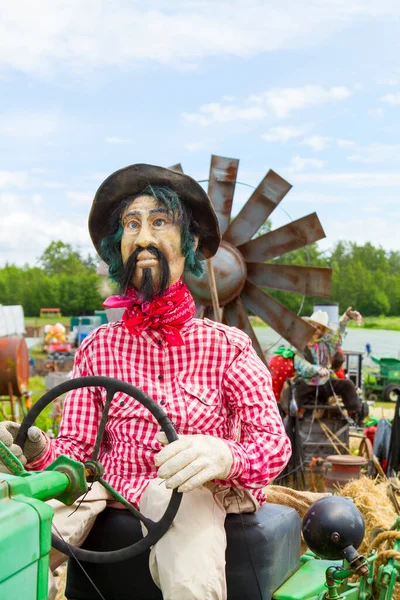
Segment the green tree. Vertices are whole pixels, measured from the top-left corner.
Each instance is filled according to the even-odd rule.
[[[102,296],[99,291],[101,279],[96,273],[96,260],[89,256],[84,260],[78,251],[61,241],[54,241],[46,248],[40,260],[40,267],[18,267],[14,265],[7,265],[0,270],[0,304],[22,304],[26,316],[39,316],[40,308],[52,306],[60,308],[63,314],[72,316],[90,314],[102,307]]]
[[[78,251],[73,249],[71,245],[60,241],[52,241],[43,253],[39,260],[40,265],[48,275],[65,274],[73,275],[84,271],[90,269],[92,272],[95,268],[94,263],[87,259],[83,259]]]

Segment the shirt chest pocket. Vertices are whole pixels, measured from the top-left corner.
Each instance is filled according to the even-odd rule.
[[[221,393],[219,389],[207,388],[194,385],[184,382],[180,382],[180,389],[183,396],[186,410],[187,422],[187,426],[192,433],[208,433],[214,430],[220,426],[224,420],[222,406]]]
[[[220,402],[220,391],[217,389],[204,388],[191,385],[187,383],[181,383],[180,385],[185,395],[189,396],[207,406],[219,406]]]

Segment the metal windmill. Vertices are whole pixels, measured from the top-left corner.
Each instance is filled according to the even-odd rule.
[[[218,303],[222,310],[222,322],[237,327],[249,335],[258,354],[264,360],[263,353],[247,314],[247,308],[260,318],[297,349],[302,350],[314,333],[314,328],[263,290],[281,290],[298,294],[322,297],[330,297],[331,269],[306,266],[284,265],[266,262],[325,238],[325,233],[315,212],[258,237],[253,237],[286,195],[292,186],[272,170],[268,172],[236,217],[231,220],[231,211],[237,175],[239,160],[212,155],[207,191],[218,217],[222,240],[219,250],[212,260],[212,267],[199,279],[185,275],[185,280],[198,305],[198,314],[213,319],[215,314],[213,310],[213,289],[218,297]],[[182,171],[180,164],[172,166],[173,170]]]

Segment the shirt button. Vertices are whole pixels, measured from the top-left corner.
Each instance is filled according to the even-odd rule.
[[[125,404],[126,403],[122,400],[119,402],[120,406],[124,406]]]
[[[165,400],[161,400],[160,403],[161,405],[165,405],[166,401],[165,403]]]
[[[162,340],[157,340],[157,344],[160,345],[162,345],[163,341],[162,343]]]
[[[161,380],[165,379],[164,378],[163,375],[158,375],[158,379]]]

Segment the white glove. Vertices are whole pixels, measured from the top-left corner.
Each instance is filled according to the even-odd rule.
[[[320,367],[317,372],[318,376],[323,377],[329,376],[330,372],[329,369],[328,369],[324,367]]]
[[[33,426],[28,429],[27,438],[23,451],[19,446],[14,443],[20,428],[20,424],[9,421],[2,421],[0,424],[0,440],[20,461],[24,465],[28,462],[35,460],[37,458],[43,453],[47,446],[47,438],[39,428]],[[8,469],[0,462],[0,472],[8,472]]]
[[[158,477],[166,480],[166,487],[172,489],[178,488],[178,492],[188,492],[211,480],[218,479],[225,479],[230,472],[233,460],[231,450],[224,440],[206,435],[187,435],[179,436],[180,439],[169,444],[164,433],[159,433],[156,437],[159,442],[168,445],[155,456],[155,463],[158,468]]]

